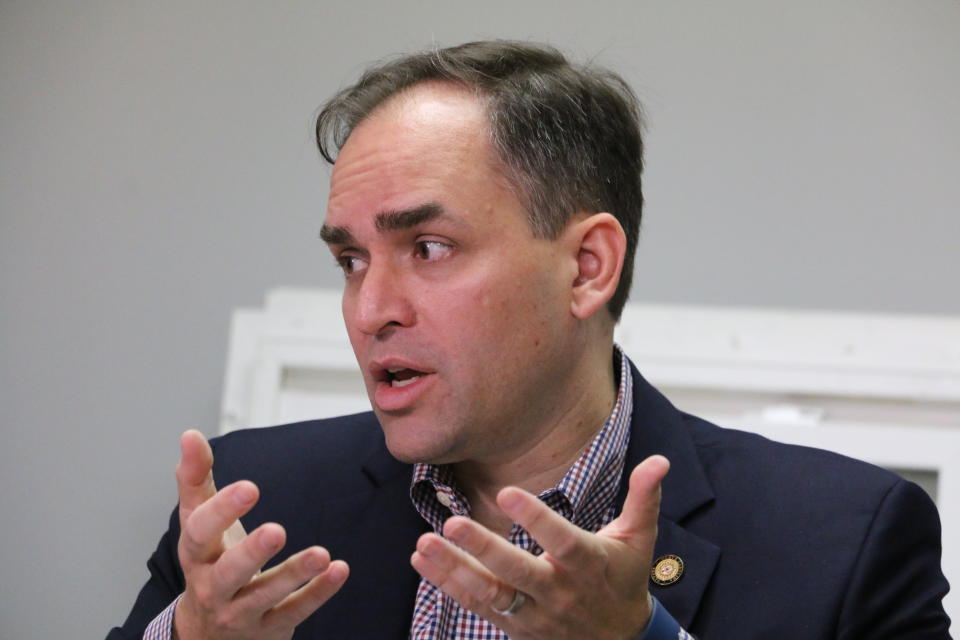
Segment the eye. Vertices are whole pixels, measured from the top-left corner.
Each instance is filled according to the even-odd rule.
[[[345,276],[351,276],[366,269],[367,264],[365,260],[355,255],[349,254],[342,254],[336,258],[336,265],[343,271]]]
[[[415,243],[415,256],[420,259],[427,261],[434,261],[442,259],[451,254],[453,247],[446,243],[434,240],[422,240]]]

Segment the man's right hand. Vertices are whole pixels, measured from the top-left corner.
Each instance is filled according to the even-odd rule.
[[[284,546],[286,533],[277,523],[265,523],[247,535],[238,519],[255,505],[259,495],[256,485],[248,481],[239,481],[217,491],[212,476],[213,454],[202,433],[192,430],[181,435],[182,456],[176,472],[180,502],[179,513],[181,533],[178,546],[179,560],[185,576],[186,589],[174,613],[174,637],[179,640],[236,639],[280,640],[291,638],[295,627],[337,592],[346,580],[349,572],[345,561],[331,561],[328,552],[320,546],[307,548],[261,574],[260,568]]]

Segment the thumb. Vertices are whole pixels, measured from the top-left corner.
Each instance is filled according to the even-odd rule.
[[[656,455],[649,457],[634,468],[630,475],[628,492],[620,515],[601,530],[600,534],[617,539],[631,546],[645,546],[651,544],[651,534],[655,534],[661,499],[661,482],[669,470],[670,463],[664,456]]]
[[[182,455],[176,469],[176,474],[180,504],[181,524],[190,513],[207,500],[214,496],[216,491],[212,473],[213,455],[209,444],[203,434],[195,430],[189,430],[182,434],[180,441]]]

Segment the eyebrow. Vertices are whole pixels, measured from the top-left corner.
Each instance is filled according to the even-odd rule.
[[[426,222],[444,215],[444,209],[439,203],[431,202],[410,209],[377,213],[375,217],[375,227],[380,233],[410,229]],[[351,232],[347,227],[331,226],[324,224],[320,231],[319,238],[328,244],[341,245],[356,244],[356,240]]]
[[[321,240],[328,244],[339,245],[343,245],[356,244],[355,240],[351,232],[346,227],[330,226],[324,224],[321,229],[319,235]]]
[[[437,203],[430,202],[408,210],[385,212],[377,214],[375,220],[376,229],[381,232],[405,230],[441,216],[444,212],[442,206]]]

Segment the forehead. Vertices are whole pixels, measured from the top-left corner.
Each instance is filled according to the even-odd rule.
[[[327,218],[372,209],[401,209],[413,204],[415,200],[434,201],[465,195],[481,188],[491,189],[491,181],[501,182],[500,164],[490,142],[488,118],[481,101],[471,92],[455,85],[436,82],[419,85],[393,97],[354,129],[339,155],[333,169]]]

